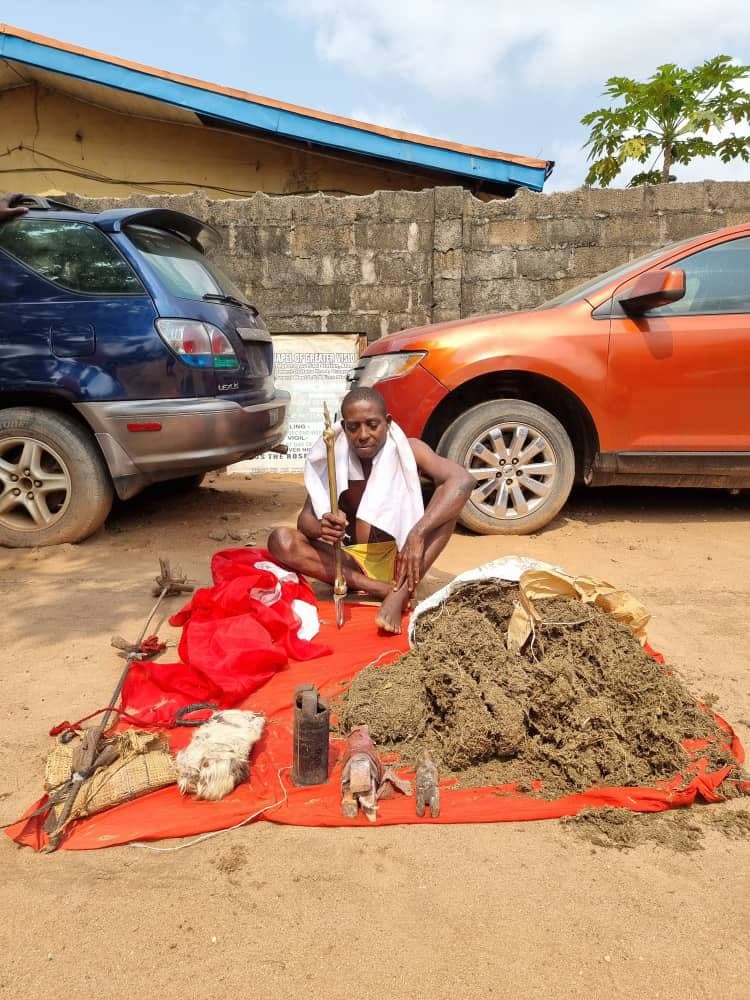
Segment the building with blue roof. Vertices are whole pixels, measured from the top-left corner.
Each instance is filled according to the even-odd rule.
[[[549,161],[473,147],[351,120],[140,65],[0,24],[0,137],[3,150],[3,189],[39,194],[73,193],[91,197],[124,197],[140,194],[164,194],[203,190],[210,198],[239,198],[261,191],[272,194],[368,194],[376,190],[411,190],[456,184],[483,196],[508,197],[521,187],[540,192],[554,165]]]

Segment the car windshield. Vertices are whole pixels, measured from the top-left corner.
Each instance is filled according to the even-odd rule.
[[[593,307],[599,304],[596,300],[597,293],[619,278],[623,277],[632,271],[647,266],[669,251],[688,241],[683,240],[666,245],[639,258],[634,259],[599,276],[594,281],[588,280],[537,306],[536,310],[543,310],[572,304],[583,299],[588,300]]]
[[[163,231],[140,226],[129,226],[126,231],[130,240],[147,259],[165,283],[170,292],[182,298],[201,300],[205,296],[229,296],[243,302],[247,299],[242,292],[215,263],[207,259],[201,251],[176,235]]]

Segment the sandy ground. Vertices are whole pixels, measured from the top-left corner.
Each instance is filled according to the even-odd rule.
[[[704,851],[684,857],[652,845],[621,853],[580,843],[555,821],[520,824],[339,830],[296,829],[260,823],[172,854],[125,848],[39,856],[0,837],[0,997],[207,998],[242,997],[551,998],[744,998],[749,997],[750,845],[707,832]],[[303,495],[299,480],[221,476],[190,496],[145,495],[113,512],[104,532],[78,547],[0,553],[0,823],[12,820],[38,795],[49,725],[105,704],[123,663],[108,646],[113,632],[134,638],[150,602],[148,587],[160,554],[168,554],[196,579],[206,582],[210,553],[224,545],[208,533],[229,523],[257,530],[260,543],[271,525],[291,522]],[[750,699],[746,639],[750,589],[747,554],[750,543],[750,500],[718,491],[582,491],[550,530],[517,540],[456,535],[439,563],[439,577],[504,554],[527,554],[562,564],[569,571],[599,575],[637,595],[654,613],[650,635],[699,696],[712,691],[720,709],[750,745]]]

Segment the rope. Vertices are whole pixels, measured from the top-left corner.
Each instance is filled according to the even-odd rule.
[[[121,709],[110,706],[95,711],[72,723],[66,720],[52,727],[49,731],[50,736],[55,737],[63,733],[80,731],[83,723],[97,716],[106,712],[118,714],[120,718],[141,728],[158,730],[180,727],[195,727],[206,721],[205,719],[185,720],[185,716],[197,711],[216,711],[220,708],[217,703],[210,702],[192,703],[177,711],[172,721],[168,723],[150,723]]]
[[[287,765],[278,769],[277,776],[284,797],[275,802],[263,807],[236,824],[228,828],[203,834],[185,843],[169,847],[156,847],[144,842],[136,841],[123,845],[128,847],[144,849],[158,853],[170,853],[194,846],[199,843],[217,836],[234,831],[246,825],[262,814],[283,804],[288,801],[288,792],[281,778],[282,772],[291,770],[291,766]]]
[[[83,723],[99,715],[106,713],[112,713],[117,714],[120,718],[145,728],[161,728],[141,721],[135,716],[131,715],[123,710],[112,706],[108,706],[97,710],[83,717],[73,724],[66,720],[52,727],[49,731],[50,737],[55,737],[65,732],[71,732],[80,731]]]

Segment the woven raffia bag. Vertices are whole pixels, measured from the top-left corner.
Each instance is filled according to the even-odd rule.
[[[166,746],[158,735],[138,730],[130,730],[115,735],[102,743],[102,749],[106,748],[116,759],[97,770],[94,775],[82,782],[71,812],[69,821],[97,813],[176,782],[175,764]],[[69,781],[72,775],[73,759],[80,740],[76,739],[67,744],[56,743],[46,760],[44,789],[51,793]],[[56,817],[62,809],[62,803],[52,809]]]

